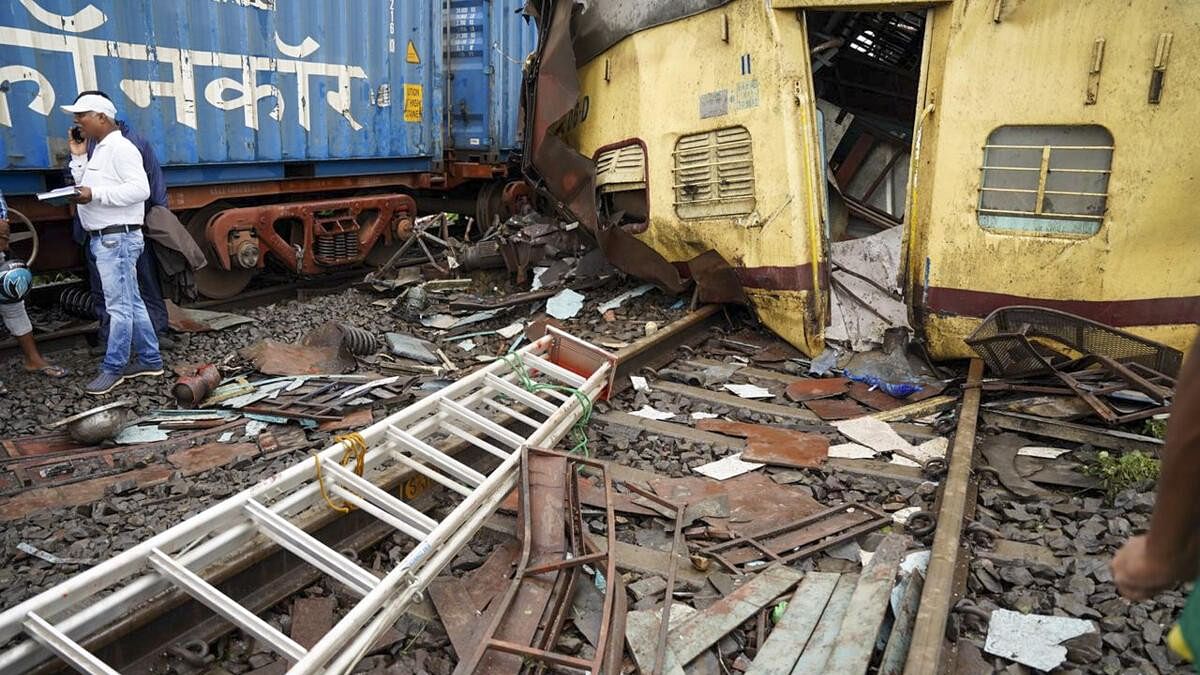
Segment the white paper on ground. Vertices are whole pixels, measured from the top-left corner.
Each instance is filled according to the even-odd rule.
[[[827,456],[831,458],[856,459],[870,459],[875,457],[878,453],[870,448],[854,443],[844,443],[831,446]]]
[[[1027,446],[1019,449],[1016,455],[1031,457],[1049,459],[1055,459],[1064,454],[1072,451],[1068,449],[1036,446]]]
[[[909,443],[897,434],[887,423],[872,417],[867,416],[848,420],[834,422],[833,426],[844,436],[877,452],[888,452],[899,450],[913,455],[916,449]]]
[[[920,510],[920,507],[910,506],[896,511],[892,513],[892,518],[894,523],[902,525],[906,524],[910,516]]]
[[[617,296],[602,304],[597,308],[598,312],[602,314],[609,310],[614,310],[618,308],[627,300],[643,295],[655,287],[651,284],[644,284]]]
[[[719,417],[718,415],[710,413],[704,412],[691,412],[691,418],[697,420],[711,419],[715,419]]]
[[[547,267],[533,267],[533,280],[531,286],[531,291],[535,291],[543,288],[542,281],[542,275],[549,269],[548,265]]]
[[[469,352],[473,350],[476,346],[475,342],[471,339],[467,339],[456,343],[458,347],[464,351]]]
[[[742,398],[748,399],[765,398],[771,398],[774,396],[766,389],[757,385],[745,384],[726,384],[722,387]]]
[[[765,464],[742,461],[740,452],[717,461],[693,468],[696,472],[716,480],[723,480],[747,473],[765,466]]]
[[[570,289],[565,289],[547,300],[547,313],[553,317],[560,320],[566,320],[572,318],[577,315],[582,308],[585,298],[586,297]]]
[[[1098,630],[1092,621],[1065,617],[1021,613],[1004,609],[995,609],[991,614],[986,642],[984,648],[987,653],[1005,658],[1042,671],[1050,671],[1062,664],[1066,658],[1068,650],[1059,643]]]
[[[499,329],[496,332],[503,337],[507,339],[511,339],[524,330],[524,324],[520,322],[514,322],[514,323]]]
[[[674,413],[667,412],[658,410],[648,405],[644,405],[641,409],[630,413],[631,415],[648,419],[657,420],[666,420],[675,417]]]
[[[630,376],[631,385],[635,391],[641,392],[645,392],[650,390],[647,379],[645,377],[637,376]]]

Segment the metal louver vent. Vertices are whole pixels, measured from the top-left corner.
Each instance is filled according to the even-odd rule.
[[[681,137],[674,152],[674,187],[676,212],[682,218],[707,218],[750,214],[755,208],[754,173],[751,138],[748,129],[739,126]]]
[[[605,151],[598,156],[596,162],[596,187],[602,193],[642,189],[646,189],[646,153],[641,145],[634,144]]]

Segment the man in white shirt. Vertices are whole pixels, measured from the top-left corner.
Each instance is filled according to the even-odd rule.
[[[144,218],[144,202],[151,194],[140,152],[117,128],[115,105],[105,97],[88,94],[62,109],[71,114],[84,139],[67,136],[72,156],[70,167],[79,193],[74,199],[81,224],[88,235],[88,245],[95,259],[110,320],[107,350],[98,375],[84,388],[87,393],[97,395],[109,392],[129,377],[161,375],[164,371],[155,331],[141,297],[136,276],[136,263],[145,246],[141,229]],[[87,138],[97,142],[90,160],[87,155]],[[131,361],[131,345],[135,358]]]

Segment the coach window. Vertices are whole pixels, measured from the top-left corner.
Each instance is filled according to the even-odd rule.
[[[738,126],[680,137],[674,151],[674,202],[678,217],[692,219],[747,215],[755,210],[755,181],[750,131],[744,127]]]
[[[979,225],[988,231],[1082,237],[1093,235],[1100,229],[1106,212],[1113,151],[1113,137],[1104,127],[1094,125],[1062,126],[1007,126],[998,128],[991,133],[984,148],[980,193],[977,212]]]

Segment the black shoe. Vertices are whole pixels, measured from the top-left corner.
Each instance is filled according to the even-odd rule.
[[[155,367],[143,364],[139,362],[131,362],[122,373],[123,378],[128,379],[138,377],[147,377],[160,376],[164,374],[164,369],[162,365]]]
[[[158,346],[160,351],[168,351],[168,352],[176,350],[180,345],[176,339],[165,333],[157,335]]]

